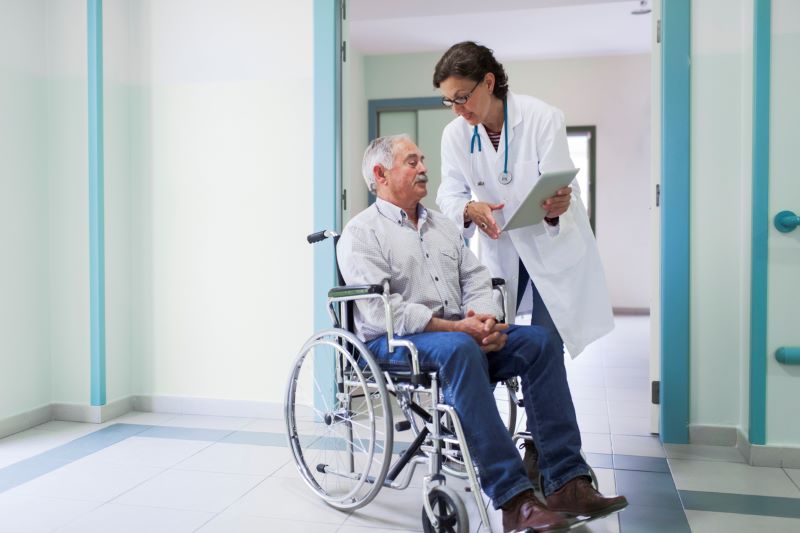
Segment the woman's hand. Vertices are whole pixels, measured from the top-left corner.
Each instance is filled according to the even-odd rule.
[[[556,191],[555,195],[547,199],[541,206],[547,210],[546,218],[556,218],[565,213],[568,209],[570,204],[572,191],[571,187],[565,187]]]
[[[492,204],[485,202],[470,202],[466,207],[465,213],[470,221],[476,224],[479,229],[492,239],[498,239],[501,232],[493,216],[492,212],[503,208],[505,204]]]

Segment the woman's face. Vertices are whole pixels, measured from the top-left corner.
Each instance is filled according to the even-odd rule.
[[[488,115],[492,99],[492,92],[495,79],[493,73],[487,73],[481,81],[476,83],[473,79],[455,76],[451,76],[440,83],[439,90],[443,97],[452,101],[460,97],[468,97],[467,101],[462,104],[453,103],[452,109],[457,115],[462,116],[472,127],[485,121]]]

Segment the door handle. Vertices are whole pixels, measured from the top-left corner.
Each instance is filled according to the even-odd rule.
[[[800,216],[796,215],[794,212],[786,210],[787,211],[782,211],[777,214],[774,219],[774,224],[777,230],[783,233],[787,233],[793,231],[800,223]]]

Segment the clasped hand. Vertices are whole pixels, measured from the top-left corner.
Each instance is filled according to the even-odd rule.
[[[502,323],[498,323],[494,315],[486,314],[477,314],[472,310],[468,310],[466,317],[458,322],[459,329],[463,332],[469,334],[478,344],[483,352],[487,353],[502,349],[506,342],[508,336],[502,332],[508,328],[508,324]]]

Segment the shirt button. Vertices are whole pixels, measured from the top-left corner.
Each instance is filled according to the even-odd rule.
[[[445,305],[448,305],[448,300],[445,300]]]
[[[427,253],[426,252],[426,257],[429,258],[429,254]]]
[[[435,277],[435,281],[439,281],[439,278],[437,277]]]

